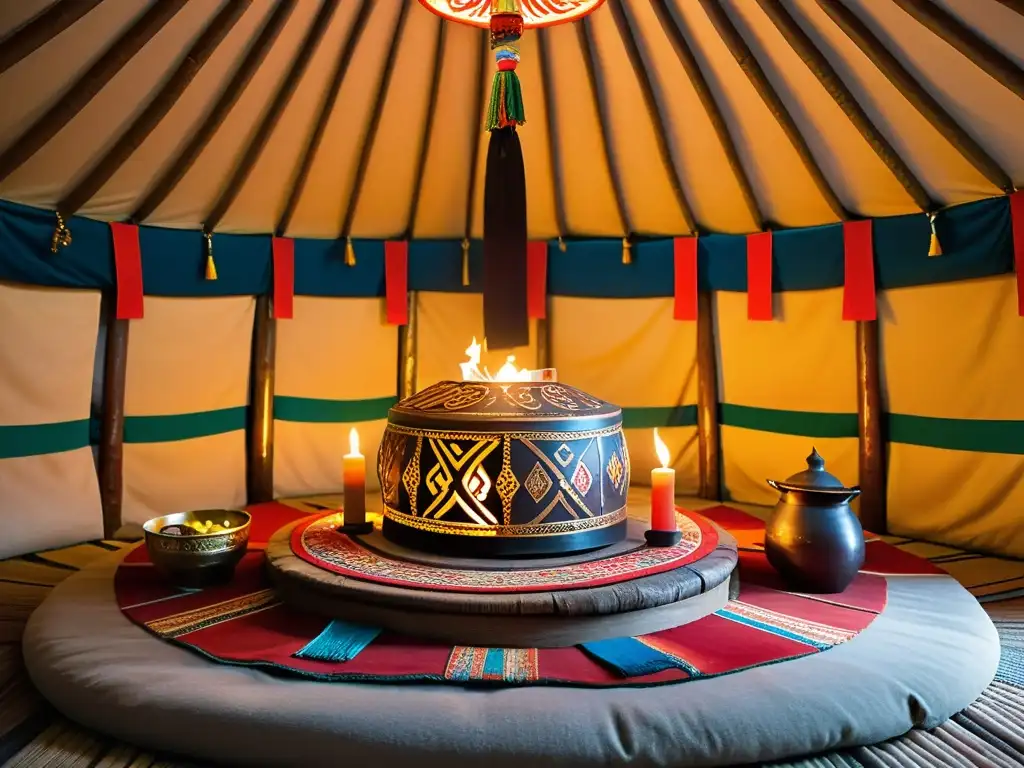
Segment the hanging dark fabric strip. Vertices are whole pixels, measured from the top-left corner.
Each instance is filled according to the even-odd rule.
[[[513,126],[491,131],[486,166],[484,202],[484,331],[490,350],[526,346],[529,342],[529,324],[527,306],[527,221],[525,173],[521,143]]]

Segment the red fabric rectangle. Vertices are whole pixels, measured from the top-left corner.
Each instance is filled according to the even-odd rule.
[[[387,322],[392,325],[405,325],[408,321],[408,241],[386,241],[385,246],[385,274],[386,312]]]
[[[845,270],[843,304],[843,319],[849,321],[872,321],[877,319],[876,290],[873,255],[873,232],[871,219],[861,221],[848,221],[843,223],[844,251],[844,266]]]
[[[533,319],[545,319],[547,304],[547,241],[529,241],[527,249],[527,298],[528,318]]]
[[[281,238],[275,237],[272,241],[273,267],[273,317],[277,319],[293,319],[294,289],[294,241],[289,238]]]
[[[748,319],[754,321],[771,321],[773,316],[772,273],[772,233],[768,232],[755,233],[747,235],[747,267]]]
[[[143,284],[139,231],[136,225],[114,222],[110,224],[112,235],[116,277],[116,319],[142,319],[144,315]]]
[[[674,271],[674,319],[682,321],[696,321],[698,316],[698,250],[696,237],[674,238],[673,245]]]
[[[1018,310],[1019,316],[1024,317],[1024,189],[1010,194],[1011,220],[1018,299]]]

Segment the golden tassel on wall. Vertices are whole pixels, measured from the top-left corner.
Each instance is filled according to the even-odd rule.
[[[346,242],[344,260],[346,266],[353,267],[356,265],[356,258],[354,248],[351,237],[347,237]]]
[[[214,281],[218,279],[216,267],[213,254],[212,237],[212,233],[208,232],[203,232],[206,244],[206,254],[205,279],[209,281]]]
[[[942,255],[942,249],[938,237],[936,229],[936,223],[937,213],[932,212],[928,214],[931,233],[928,255],[929,257],[933,257]]]
[[[469,255],[470,251],[470,241],[468,238],[464,238],[462,242],[462,285],[465,287],[470,285]]]
[[[71,233],[64,220],[61,214],[58,211],[56,214],[57,224],[51,239],[51,252],[56,254],[60,248],[70,246],[72,242]]]
[[[567,246],[562,236],[558,236],[558,248],[561,253],[567,253]]]
[[[622,256],[622,264],[627,265],[632,264],[632,256],[631,251],[632,245],[628,238],[623,238],[622,243],[623,247]]]

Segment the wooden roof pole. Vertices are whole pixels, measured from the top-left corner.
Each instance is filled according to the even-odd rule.
[[[165,170],[139,203],[131,217],[131,221],[140,222],[145,221],[169,195],[192,166],[217,131],[240,97],[277,39],[285,23],[294,9],[297,0],[278,0],[278,4],[214,105],[208,112],[202,123],[192,134],[191,138],[180,153],[167,165]]]
[[[138,117],[79,182],[58,202],[57,209],[66,219],[81,209],[124,164],[160,123],[177,102],[195,77],[251,4],[253,0],[228,0],[183,58],[175,71]]]
[[[42,12],[12,32],[0,42],[0,75],[4,72],[51,41],[98,5],[103,0],[59,0],[48,7]]]
[[[4,180],[31,158],[81,112],[114,77],[183,7],[187,0],[163,0],[154,4],[122,34],[54,104],[0,154],[0,181]]]

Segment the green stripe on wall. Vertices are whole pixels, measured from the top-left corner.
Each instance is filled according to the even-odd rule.
[[[858,437],[857,414],[807,412],[769,409],[722,403],[718,405],[721,425],[745,428],[760,431],[809,437],[831,438]]]
[[[196,413],[150,416],[125,416],[124,443],[160,443],[186,440],[228,433],[245,429],[247,406],[236,407]]]
[[[697,405],[682,405],[673,407],[636,407],[622,408],[623,418],[623,429],[645,429],[692,426],[697,426]]]
[[[887,418],[888,438],[890,442],[953,450],[1024,455],[1024,421],[955,419],[889,414]]]
[[[75,421],[19,426],[0,426],[0,459],[16,458],[65,452],[89,446],[89,418]]]
[[[348,423],[373,421],[387,418],[388,410],[398,402],[396,397],[356,400],[334,400],[281,396],[274,396],[274,418],[278,420],[305,423]]]

